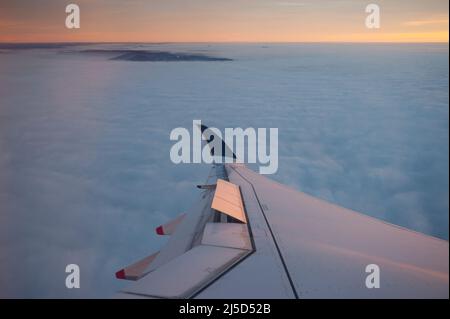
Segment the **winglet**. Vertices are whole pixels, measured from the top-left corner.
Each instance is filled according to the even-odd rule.
[[[214,140],[215,138],[220,140],[221,141],[221,145],[222,151],[221,153],[223,158],[228,157],[227,154],[231,154],[233,159],[237,159],[236,155],[235,154],[223,140],[212,131],[211,131],[209,135],[205,135],[206,139],[206,143],[208,144]],[[210,130],[209,129],[206,125],[202,124],[201,123],[200,127],[202,135],[204,134],[206,130]],[[210,148],[210,153],[213,157],[215,155],[214,152],[214,148]]]

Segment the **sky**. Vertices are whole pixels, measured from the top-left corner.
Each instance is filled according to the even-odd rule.
[[[448,42],[448,16],[449,4],[447,0],[379,0],[375,1],[349,0],[186,0],[157,1],[131,0],[127,1],[111,0],[76,0],[72,1],[46,0],[35,1],[19,0],[12,1],[0,0],[0,42]],[[68,3],[75,3],[79,5],[81,13],[81,29],[66,29],[65,24],[66,15],[65,8]],[[365,9],[369,3],[377,3],[380,8],[381,27],[377,29],[368,29],[365,25],[366,14]]]

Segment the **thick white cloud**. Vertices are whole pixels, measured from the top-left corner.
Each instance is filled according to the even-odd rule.
[[[110,296],[124,284],[114,279],[114,272],[123,266],[158,249],[166,241],[154,235],[154,227],[188,208],[199,192],[194,186],[206,179],[210,167],[202,165],[174,165],[169,158],[170,143],[169,134],[174,127],[191,127],[193,119],[201,119],[205,124],[218,127],[279,127],[279,172],[272,178],[316,196],[394,223],[448,239],[448,47],[438,45],[297,45],[262,46],[228,45],[199,46],[169,45],[169,50],[193,52],[198,51],[236,59],[232,62],[143,63],[106,60],[102,57],[60,53],[42,50],[2,54],[0,58],[0,216],[0,296],[33,297],[51,297]],[[69,290],[64,287],[64,267],[70,263],[79,263],[82,273],[81,290]]]

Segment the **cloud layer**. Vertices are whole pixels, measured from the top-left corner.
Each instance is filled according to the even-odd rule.
[[[448,240],[448,47],[437,45],[160,45],[155,48],[186,52],[199,52],[232,58],[232,62],[133,63],[53,50],[29,50],[0,56],[0,228],[0,297],[109,297],[124,284],[113,277],[117,269],[159,249],[165,240],[154,235],[154,227],[184,211],[197,197],[196,183],[206,180],[209,168],[205,165],[174,165],[169,158],[171,129],[179,126],[190,128],[194,118],[214,127],[279,127],[279,170],[274,179],[316,196],[385,220]],[[65,265],[76,262],[81,268],[81,290],[69,290],[64,287]]]

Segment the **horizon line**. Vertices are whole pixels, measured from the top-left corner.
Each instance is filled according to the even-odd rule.
[[[234,43],[249,44],[307,44],[315,44],[449,44],[449,40],[445,41],[0,41],[0,44],[206,44],[210,43],[215,44],[230,44]]]

